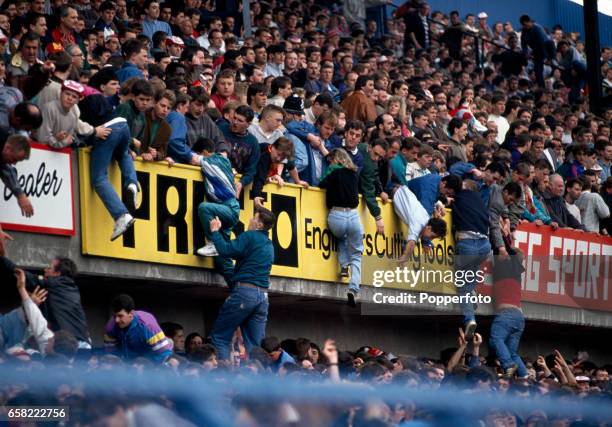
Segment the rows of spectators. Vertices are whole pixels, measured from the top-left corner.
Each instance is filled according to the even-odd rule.
[[[37,305],[44,311],[59,283],[37,289],[29,296],[27,290],[34,278],[17,269],[16,282],[24,306],[0,318],[1,336],[12,340],[0,357],[0,369],[21,372],[23,380],[0,385],[0,407],[62,405],[69,409],[69,425],[123,425],[129,419],[132,425],[203,425],[202,412],[214,413],[228,424],[255,426],[286,425],[390,426],[407,425],[441,425],[445,413],[438,408],[416,403],[409,397],[379,400],[375,393],[389,384],[409,390],[464,390],[466,400],[497,394],[530,402],[544,396],[563,402],[599,402],[608,406],[612,388],[610,377],[611,365],[597,365],[590,361],[588,353],[581,351],[568,361],[556,350],[550,354],[523,358],[528,372],[524,378],[508,373],[490,350],[485,356],[487,344],[477,332],[469,341],[459,329],[456,346],[441,350],[439,357],[421,357],[409,354],[395,354],[368,344],[357,349],[340,349],[331,338],[320,345],[306,338],[284,339],[268,336],[247,352],[239,330],[234,334],[230,358],[218,360],[218,351],[208,338],[197,332],[187,333],[181,325],[173,322],[158,323],[151,313],[135,309],[134,302],[128,295],[119,295],[112,303],[113,316],[105,328],[105,349],[84,349],[81,340],[66,327],[53,333],[41,333],[40,322],[46,323]],[[276,377],[310,386],[328,382],[370,388],[371,398],[351,403],[350,399],[334,402],[294,396],[268,401],[239,388],[219,395],[212,390],[217,387],[226,387],[228,378],[262,375],[272,387]],[[453,421],[454,425],[469,425],[478,420],[488,425],[606,425],[606,411],[599,413],[556,414],[550,411],[483,408],[478,413],[466,414],[462,420]],[[116,385],[111,394],[84,379],[92,375],[144,376],[151,378],[164,373],[172,376],[166,396],[153,397],[150,392],[135,385]],[[203,380],[216,399],[187,401],[174,378],[178,379],[185,390],[195,385],[194,380]],[[44,273],[49,281],[71,273],[69,260],[54,260],[55,267],[63,271],[56,277],[51,267]],[[31,327],[21,327],[26,318]],[[38,344],[26,346],[27,339]],[[15,340],[18,331],[25,335]],[[31,378],[54,378],[46,381]]]

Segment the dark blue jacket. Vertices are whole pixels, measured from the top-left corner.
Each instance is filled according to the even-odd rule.
[[[233,133],[228,122],[219,122],[218,125],[231,149],[229,156],[233,168],[240,174],[242,174],[240,181],[244,187],[253,182],[256,172],[260,154],[260,148],[257,139],[251,134],[247,132],[245,135],[238,135]]]
[[[330,141],[330,149],[339,148],[343,148],[350,155],[351,159],[357,168],[357,172],[360,173],[363,168],[364,164],[364,157],[362,153],[358,149],[355,155],[347,149],[343,144],[344,140],[343,138],[335,135],[335,136],[331,137],[329,141]]]
[[[242,233],[235,240],[227,241],[219,231],[212,233],[212,239],[216,249],[221,257],[236,259],[232,281],[233,283],[242,282],[251,284],[265,288],[269,288],[269,278],[274,258],[274,250],[273,245],[268,236],[268,232],[260,230],[256,231],[249,230]]]
[[[555,57],[554,50],[555,48],[554,43],[547,34],[543,27],[535,23],[531,29],[523,29],[521,37],[521,44],[523,53],[527,54],[527,47],[531,48],[535,58],[544,58],[551,59]]]
[[[437,174],[428,174],[408,181],[408,187],[415,195],[430,216],[432,215],[435,204],[437,202],[439,194],[439,187],[442,177]]]
[[[452,208],[452,214],[453,224],[455,231],[460,232],[470,231],[479,233],[488,236],[489,234],[489,212],[487,208],[484,204],[481,196],[479,192],[468,190],[462,190],[455,195],[455,199]]]

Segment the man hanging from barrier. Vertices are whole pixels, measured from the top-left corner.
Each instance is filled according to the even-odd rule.
[[[200,156],[195,163],[201,167],[206,191],[206,200],[199,205],[198,214],[203,227],[206,239],[206,245],[196,251],[198,255],[215,257],[215,268],[222,273],[226,280],[230,280],[233,273],[233,264],[231,259],[218,257],[218,253],[212,241],[212,232],[209,228],[210,221],[214,218],[218,218],[221,222],[220,232],[225,241],[229,241],[232,228],[238,223],[240,210],[239,202],[236,198],[237,191],[230,161],[224,156],[215,152],[215,143],[209,138],[200,137],[191,149]]]

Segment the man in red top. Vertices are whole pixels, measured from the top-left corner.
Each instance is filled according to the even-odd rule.
[[[238,100],[234,93],[235,77],[234,73],[230,70],[225,70],[220,73],[217,79],[216,86],[216,92],[211,97],[211,99],[214,103],[217,109],[221,112],[226,102]]]
[[[523,265],[523,255],[518,249],[505,245],[509,256],[494,256],[493,275],[494,283],[493,290],[496,314],[491,326],[490,345],[500,362],[506,377],[513,377],[515,372],[519,377],[524,378],[528,375],[526,367],[518,353],[518,348],[525,324],[521,304],[521,276],[524,270]]]
[[[67,5],[65,5],[60,8],[59,13],[60,18],[58,27],[52,31],[51,36],[53,42],[60,43],[65,46],[78,44],[79,40],[78,36],[75,31],[78,19],[78,13],[76,9]]]

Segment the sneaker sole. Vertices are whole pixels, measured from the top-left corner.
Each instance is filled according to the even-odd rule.
[[[470,324],[466,326],[465,330],[464,335],[467,340],[471,340],[472,339],[477,328],[477,324],[475,323],[470,323]]]
[[[204,254],[198,253],[196,252],[198,256],[205,257],[214,257],[218,256],[218,252],[217,254]]]
[[[196,251],[196,254],[203,257],[214,257],[219,255],[218,252],[212,253],[202,253],[198,251]]]
[[[115,240],[124,234],[134,223],[136,219],[134,218],[132,218],[128,224],[126,226],[123,232],[114,237],[111,237],[111,241],[113,241]]]

